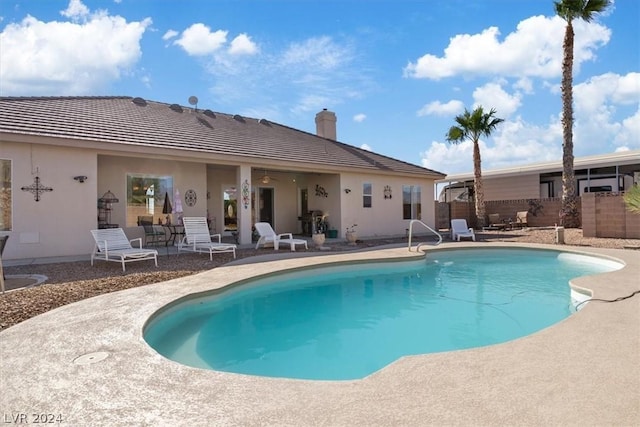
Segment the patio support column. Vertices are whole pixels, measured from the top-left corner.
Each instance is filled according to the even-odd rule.
[[[253,208],[251,205],[251,184],[252,180],[251,175],[251,167],[247,165],[240,165],[237,170],[237,216],[239,235],[239,244],[252,244],[252,217],[251,213]]]

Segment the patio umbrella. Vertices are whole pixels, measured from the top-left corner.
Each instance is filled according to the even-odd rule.
[[[168,192],[165,192],[165,197],[163,209],[163,214],[168,214],[172,213],[172,208],[173,210],[168,194]]]
[[[174,200],[173,213],[175,214],[178,224],[182,224],[182,218],[183,210],[181,201],[181,197],[178,189],[176,188],[174,196]]]

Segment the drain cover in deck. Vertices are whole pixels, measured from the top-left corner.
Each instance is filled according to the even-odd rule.
[[[92,352],[94,353],[89,353],[78,357],[72,361],[76,364],[81,365],[87,365],[99,362],[105,360],[110,354],[106,352]]]

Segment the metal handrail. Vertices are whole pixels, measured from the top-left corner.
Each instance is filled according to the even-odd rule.
[[[414,223],[418,223],[425,227],[428,230],[435,234],[439,238],[435,245],[439,245],[442,241],[442,235],[436,231],[420,220],[415,219],[410,221],[409,229],[408,242],[408,250],[411,251],[412,241],[413,227]],[[424,242],[417,245],[416,250],[417,251]]]

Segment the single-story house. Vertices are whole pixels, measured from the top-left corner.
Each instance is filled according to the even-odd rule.
[[[306,235],[329,228],[341,238],[354,223],[360,237],[405,235],[410,219],[420,219],[432,228],[435,224],[434,181],[445,177],[442,173],[338,142],[336,134],[336,114],[323,109],[316,116],[316,135],[263,119],[258,119],[130,97],[1,97],[0,105],[0,235],[10,235],[2,258],[18,259],[90,254],[93,244],[90,229],[122,227],[130,238],[143,236],[140,219],[151,219],[154,224],[176,224],[184,216],[208,217],[211,232],[233,235],[242,244],[251,244],[253,223],[268,221],[278,233],[291,232]]]
[[[484,196],[485,201],[513,200],[518,199],[540,199],[561,197],[562,189],[562,160],[540,163],[482,171]],[[617,193],[627,190],[633,185],[640,185],[640,149],[607,154],[574,158],[574,172],[579,196],[588,192],[606,192]],[[474,174],[470,172],[462,174],[448,175],[443,179],[435,180],[439,188],[438,201],[443,202],[474,200],[469,190],[473,188]]]

